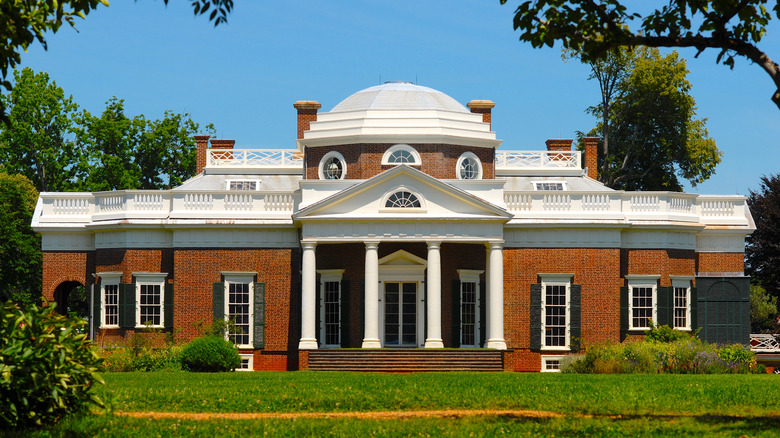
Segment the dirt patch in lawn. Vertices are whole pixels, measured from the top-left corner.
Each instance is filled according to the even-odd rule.
[[[366,412],[299,412],[277,413],[192,413],[170,412],[127,412],[115,411],[114,415],[136,418],[165,419],[200,420],[228,419],[233,420],[275,419],[314,418],[344,418],[367,419],[385,419],[389,420],[411,418],[455,418],[485,416],[529,418],[555,418],[564,417],[565,415],[557,412],[526,410],[486,410],[441,410],[419,411],[388,411]]]

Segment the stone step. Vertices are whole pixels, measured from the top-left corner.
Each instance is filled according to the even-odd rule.
[[[310,351],[308,362],[310,370],[319,371],[363,371],[396,372],[467,371],[503,371],[503,353],[499,351],[439,350],[394,350],[385,349],[381,350],[318,350]]]

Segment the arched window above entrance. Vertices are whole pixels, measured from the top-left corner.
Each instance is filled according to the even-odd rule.
[[[422,208],[422,203],[419,196],[405,189],[399,189],[388,196],[384,204],[384,208],[402,208],[406,209],[411,208],[419,209]]]
[[[421,164],[421,159],[419,154],[415,149],[408,145],[404,144],[397,144],[388,149],[383,156],[381,164],[384,165],[392,165],[405,164],[415,166]]]

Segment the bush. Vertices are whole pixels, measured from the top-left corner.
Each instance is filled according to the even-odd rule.
[[[52,304],[41,307],[33,305],[23,310],[17,305],[9,302],[3,306],[0,324],[0,407],[0,429],[22,428],[53,424],[69,413],[81,410],[90,402],[102,407],[102,401],[91,390],[95,382],[105,383],[97,373],[101,360],[92,349],[86,335],[77,332],[87,323],[57,314]]]
[[[647,341],[667,343],[690,339],[692,337],[687,332],[676,330],[666,325],[657,326],[650,320],[650,329],[645,332]]]
[[[205,336],[207,337],[198,338],[186,345],[183,350],[181,356],[182,367],[186,370],[200,372],[223,372],[232,371],[239,367],[241,363],[240,357],[236,348],[232,343],[221,337],[215,336]]]
[[[671,337],[661,329],[659,338],[665,341],[647,339],[640,342],[617,344],[603,344],[590,347],[585,354],[570,362],[562,363],[562,373],[648,373],[693,374],[747,373],[759,373],[761,368],[756,365],[755,354],[741,345],[724,346],[719,348],[688,335],[673,341],[667,340]]]

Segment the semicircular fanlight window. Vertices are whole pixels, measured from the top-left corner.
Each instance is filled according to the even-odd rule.
[[[416,195],[407,191],[400,191],[391,195],[387,200],[385,207],[388,208],[420,208],[421,204],[419,200]]]

